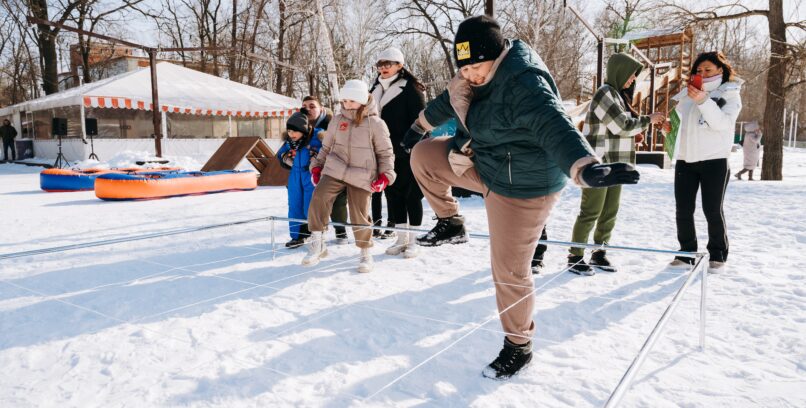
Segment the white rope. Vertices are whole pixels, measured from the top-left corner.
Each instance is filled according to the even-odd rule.
[[[551,278],[540,286],[535,288],[528,294],[480,324],[474,324],[475,327],[468,332],[446,346],[388,383],[369,396],[364,399],[367,400],[371,399],[391,386],[398,382],[424,365],[448,350],[478,330],[485,325],[496,319],[499,319],[501,315],[517,305],[526,299],[532,296],[538,291],[565,273],[569,271],[571,267],[579,264],[576,263],[565,268],[557,273]]]

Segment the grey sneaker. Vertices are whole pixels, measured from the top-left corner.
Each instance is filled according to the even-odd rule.
[[[710,261],[709,263],[709,267],[708,272],[711,273],[721,273],[725,271],[726,270],[725,266],[725,262],[714,261]]]
[[[685,261],[675,258],[673,261],[668,264],[668,267],[678,269],[689,268],[693,265]]]

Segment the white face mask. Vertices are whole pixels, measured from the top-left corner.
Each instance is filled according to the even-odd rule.
[[[711,92],[717,89],[721,85],[722,81],[722,73],[717,75],[703,79],[703,90],[707,92]]]

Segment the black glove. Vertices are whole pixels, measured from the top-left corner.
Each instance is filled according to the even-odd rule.
[[[423,139],[428,137],[428,133],[420,126],[415,122],[411,127],[404,135],[401,145],[406,151],[408,151],[413,148],[416,143]]]
[[[583,181],[591,187],[606,187],[621,184],[636,184],[641,176],[632,164],[618,162],[617,163],[599,164],[592,164],[584,167],[580,176]]]

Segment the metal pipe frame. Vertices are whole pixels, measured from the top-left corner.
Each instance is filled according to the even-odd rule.
[[[537,242],[550,246],[558,246],[579,248],[592,249],[616,250],[628,252],[636,252],[662,254],[694,259],[705,254],[698,252],[688,252],[624,246],[599,245],[566,241],[544,240],[540,240]],[[390,230],[400,232],[419,232],[426,233],[431,230],[419,228],[402,228],[379,225],[360,225],[349,223],[330,222],[329,225],[357,228],[370,228],[374,230]],[[274,216],[269,216],[268,219],[293,222],[307,223],[306,219],[293,218]],[[491,235],[483,233],[468,233],[469,238],[489,239]]]
[[[702,292],[700,306],[700,347],[704,348],[705,320],[705,310],[706,302],[705,298],[707,267],[706,259],[704,255],[700,254],[696,259],[694,268],[690,271],[687,279],[679,289],[647,338],[631,364],[604,405],[605,408],[612,408],[618,406],[627,391],[630,387],[635,376],[640,369],[656,342],[660,337],[667,323],[679,304],[688,287],[695,281],[700,273],[702,277]]]

